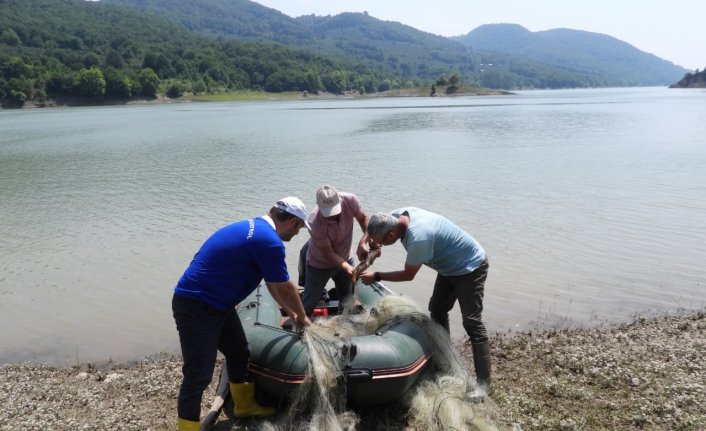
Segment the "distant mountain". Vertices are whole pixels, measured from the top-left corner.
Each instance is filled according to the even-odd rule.
[[[428,80],[433,80],[446,73],[457,72],[466,77],[472,77],[480,59],[471,49],[443,37],[423,32],[397,22],[379,20],[364,13],[344,13],[334,16],[317,17],[312,15],[296,18],[298,22],[310,29],[316,36],[316,48],[325,52],[334,53],[359,60],[377,64],[381,69],[406,76],[416,77]]]
[[[612,85],[633,86],[667,85],[676,81],[686,73],[686,69],[648,53],[643,52],[629,44],[608,35],[568,29],[558,29],[536,32],[532,32],[519,25],[513,24],[488,24],[477,28],[466,35],[452,38],[479,51],[497,52],[523,56],[574,72],[589,74]]]
[[[379,20],[365,13],[345,13],[334,16],[306,16],[291,18],[277,11],[247,0],[102,0],[102,2],[123,5],[166,18],[194,32],[213,37],[246,41],[273,42],[303,49],[314,50],[322,54],[363,63],[385,74],[393,74],[407,80],[406,85],[427,85],[443,75],[458,73],[465,83],[492,88],[544,88],[585,87],[619,85],[617,81],[612,81],[588,72],[574,70],[523,56],[496,52],[479,52],[457,41],[424,32],[396,22]],[[490,63],[494,65],[492,71],[481,65]]]

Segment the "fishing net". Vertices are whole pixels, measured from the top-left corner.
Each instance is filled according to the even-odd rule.
[[[469,404],[464,399],[470,377],[464,366],[463,361],[451,342],[448,332],[432,321],[412,300],[405,297],[389,295],[385,297],[370,311],[357,314],[345,307],[342,315],[326,319],[317,319],[305,332],[303,340],[307,345],[310,354],[307,378],[295,394],[284,418],[276,423],[265,423],[261,429],[275,431],[290,430],[354,431],[359,422],[358,414],[346,407],[346,387],[341,383],[340,348],[347,337],[373,334],[379,329],[395,320],[404,319],[410,320],[425,328],[432,346],[432,362],[425,372],[400,401],[408,410],[408,417],[411,423],[428,430],[470,430],[489,431],[498,429],[489,418],[494,407],[489,400],[482,405]]]
[[[400,316],[412,320],[424,327],[430,341],[433,353],[431,365],[412,388],[406,393],[401,402],[409,408],[409,416],[412,422],[417,424],[428,430],[471,430],[488,431],[497,429],[487,417],[489,412],[493,408],[489,402],[483,406],[469,404],[464,398],[471,377],[464,366],[463,360],[453,345],[448,332],[440,325],[434,322],[409,298],[397,296],[388,296],[383,298],[373,312],[365,326],[370,330],[377,325],[381,326]]]

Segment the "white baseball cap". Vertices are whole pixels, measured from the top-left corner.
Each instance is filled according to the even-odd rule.
[[[316,195],[316,199],[319,210],[324,217],[334,216],[340,214],[342,209],[341,206],[340,197],[336,189],[332,186],[324,185],[317,190]]]
[[[289,196],[279,200],[273,205],[274,207],[289,213],[295,216],[303,221],[309,229],[308,218],[308,214],[305,205],[298,197]]]

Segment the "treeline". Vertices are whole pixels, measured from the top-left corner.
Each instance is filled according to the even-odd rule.
[[[706,69],[705,67],[703,71],[696,70],[694,73],[687,73],[680,81],[675,84],[671,85],[670,88],[706,88]]]
[[[246,89],[275,92],[296,91],[340,93],[349,90],[368,92],[383,90],[399,85],[396,77],[378,72],[369,67],[345,62],[309,52],[271,44],[216,40],[195,35],[174,24],[118,6],[80,0],[5,0],[0,3],[0,98],[4,106],[22,106],[28,99],[41,103],[48,98],[79,98],[97,102],[109,99],[151,98],[163,93],[171,97],[178,97],[185,93],[213,93]]]

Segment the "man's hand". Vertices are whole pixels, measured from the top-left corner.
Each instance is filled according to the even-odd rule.
[[[355,269],[355,267],[354,267],[347,262],[344,262],[342,266],[344,270],[345,270],[349,277],[352,277],[354,273]]]
[[[373,283],[375,281],[374,276],[374,272],[364,272],[358,276],[358,279],[362,280],[364,284],[369,285]]]
[[[380,249],[382,246],[383,245],[378,243],[371,237],[370,236],[367,240],[367,244],[371,251],[373,250]]]
[[[308,326],[312,324],[311,320],[305,315],[307,314],[302,314],[300,315],[296,315],[296,316],[295,320],[298,325],[303,326]]]
[[[367,257],[369,253],[369,252],[365,247],[363,244],[359,244],[357,248],[357,252],[356,252],[359,262],[363,262]]]
[[[306,315],[298,290],[291,278],[289,281],[282,283],[266,283],[268,289],[275,300],[289,316],[295,320],[298,324],[303,325],[311,324],[311,322]]]

